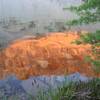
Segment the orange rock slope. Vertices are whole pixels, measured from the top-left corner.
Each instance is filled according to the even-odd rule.
[[[72,33],[73,32],[69,32],[67,33],[52,33],[48,35],[37,39],[33,38],[28,38],[19,40],[12,43],[4,50],[0,53],[0,64],[1,68],[0,72],[0,76],[3,77],[9,74],[15,74],[18,78],[23,79],[25,79],[31,76],[36,75],[60,75],[69,74],[77,72],[79,72],[82,74],[89,76],[100,76],[100,74],[96,74],[91,65],[91,64],[88,63],[84,61],[84,57],[92,54],[91,49],[91,45],[87,44],[75,45],[77,44],[71,43],[74,41],[80,38],[80,37],[76,32]]]

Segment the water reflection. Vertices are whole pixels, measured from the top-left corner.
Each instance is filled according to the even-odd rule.
[[[0,93],[2,92],[2,94],[0,94],[0,96],[1,98],[4,94],[4,96],[8,96],[9,97],[16,94],[21,96],[21,99],[23,95],[26,98],[23,100],[27,100],[27,95],[25,94],[29,93],[33,95],[34,96],[36,96],[39,92],[40,90],[45,91],[46,91],[51,88],[52,89],[56,89],[54,88],[61,87],[64,83],[65,81],[66,83],[66,84],[70,82],[71,81],[83,81],[85,82],[89,80],[90,79],[92,78],[88,78],[84,76],[82,76],[78,73],[75,74],[74,74],[67,76],[53,76],[49,77],[47,76],[43,76],[31,77],[28,79],[23,81],[16,79],[17,78],[13,76],[9,76],[4,80],[0,80]]]

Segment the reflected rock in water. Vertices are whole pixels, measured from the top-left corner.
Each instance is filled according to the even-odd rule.
[[[82,76],[78,73],[76,73],[68,76],[43,76],[32,77],[26,80],[22,81],[23,80],[19,80],[14,76],[9,76],[5,79],[4,80],[0,80],[0,97],[7,96],[5,97],[10,97],[14,95],[16,95],[22,99],[20,100],[22,100],[23,97],[24,99],[25,100],[29,100],[27,99],[28,95],[29,94],[30,94],[34,96],[37,96],[40,91],[41,90],[45,92],[49,90],[47,89],[57,89],[55,88],[63,86],[63,84],[65,81],[67,85],[69,83],[72,81],[76,82],[74,81],[81,82],[79,81],[88,82],[88,80],[93,79],[91,78],[87,78],[89,77]]]

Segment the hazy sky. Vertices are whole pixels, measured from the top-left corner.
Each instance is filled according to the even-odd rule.
[[[3,18],[7,20],[9,16],[10,17],[15,17],[21,20],[28,21],[26,20],[31,20],[36,22],[36,26],[37,26],[33,31],[32,29],[32,33],[36,33],[39,32],[44,33],[48,31],[43,29],[45,28],[44,27],[49,25],[52,21],[53,23],[58,22],[63,22],[61,21],[65,22],[70,19],[75,18],[75,14],[73,14],[69,11],[63,11],[62,7],[67,7],[71,5],[78,5],[83,1],[81,0],[0,0],[0,18]],[[93,25],[91,24],[92,25],[89,25],[85,26],[87,25],[80,27],[81,26],[73,28],[75,30],[81,30],[79,29],[93,31],[97,29],[99,29],[100,24]],[[16,37],[20,37],[20,35],[22,35],[20,32],[16,34],[8,34],[4,32],[5,33],[0,32],[0,36],[1,38],[4,37],[8,39],[12,39],[13,38],[15,39]],[[14,32],[18,31],[19,30],[21,26],[17,26],[9,29],[14,30],[13,32]],[[0,31],[2,30],[1,28]],[[26,32],[28,33],[27,30]],[[17,27],[18,29],[17,31]],[[5,40],[4,38],[3,40]]]
[[[23,19],[28,19],[35,18],[33,19],[40,17],[44,17],[45,20],[45,16],[48,16],[52,18],[63,18],[64,14],[63,16],[64,12],[62,11],[62,7],[66,5],[67,6],[72,4],[76,5],[80,3],[82,1],[80,0],[0,0],[0,17],[5,18],[7,19],[9,16],[12,17],[16,17],[21,19],[25,18]]]

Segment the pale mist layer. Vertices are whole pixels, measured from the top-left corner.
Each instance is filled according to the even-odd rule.
[[[76,15],[68,11],[63,10],[64,7],[67,7],[73,5],[78,5],[82,3],[82,0],[0,0],[0,43],[3,44],[4,44],[9,41],[24,37],[24,36],[28,36],[36,34],[44,33],[53,32],[67,31],[67,27],[65,24],[66,21],[77,17]],[[81,26],[75,27],[73,27],[72,30],[84,30],[93,31],[97,29],[99,29],[100,24],[96,24],[98,25],[91,25],[85,26],[79,27]]]

